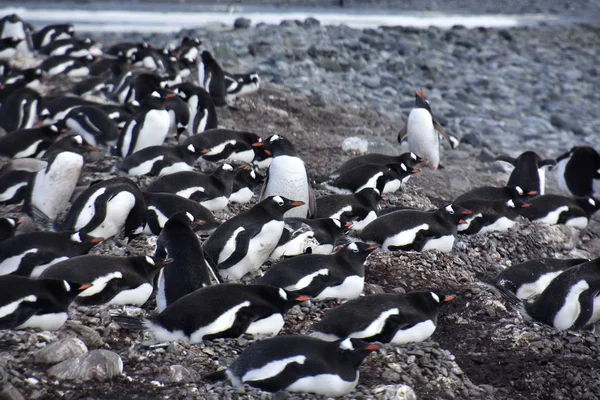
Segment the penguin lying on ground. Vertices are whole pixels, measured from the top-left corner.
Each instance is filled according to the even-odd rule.
[[[7,157],[13,159],[18,158],[41,157],[46,150],[54,143],[61,131],[56,125],[47,125],[39,128],[19,129],[12,132],[4,136],[0,137],[0,156]]]
[[[255,160],[255,152],[253,144],[262,140],[259,136],[251,132],[239,131],[224,129],[210,129],[198,135],[194,135],[185,140],[181,145],[193,145],[202,156],[204,160],[216,162],[222,160],[228,160],[249,163]]]
[[[575,198],[552,194],[548,194],[530,199],[526,202],[531,206],[518,211],[522,216],[536,223],[552,225],[557,224],[562,224],[580,229],[585,229],[590,219],[600,208],[600,200],[593,197],[585,197]]]
[[[465,224],[459,224],[458,229],[458,233],[467,234],[483,233],[497,231],[505,231],[516,225],[516,220],[521,214],[521,209],[530,207],[530,204],[519,202],[515,203],[512,199],[508,200],[487,200],[473,199],[455,202],[453,203],[459,206],[470,210],[474,213],[464,218]]]
[[[417,165],[427,161],[424,159],[411,152],[407,152],[397,156],[392,156],[384,154],[374,153],[367,154],[351,158],[329,175],[329,179],[334,179],[347,172],[355,168],[371,164],[377,164],[381,165],[395,163],[402,163],[409,169],[415,169]]]
[[[343,173],[333,180],[324,185],[328,189],[341,194],[347,194],[356,193],[366,188],[375,188],[382,187],[381,193],[391,193],[396,191],[409,179],[411,175],[421,171],[418,169],[409,169],[404,163],[392,163],[388,164],[368,164],[356,167]]]
[[[506,201],[512,199],[513,201],[522,202],[527,201],[528,198],[538,195],[538,191],[525,191],[519,186],[514,187],[508,186],[500,187],[485,186],[481,187],[475,188],[458,196],[454,201],[455,203],[464,201],[477,199],[482,200],[493,200],[497,201],[501,200]]]
[[[379,202],[382,197],[379,189],[384,184],[380,184],[377,189],[371,188],[366,188],[356,193],[347,195],[339,194],[321,196],[316,199],[316,204],[317,212],[314,218],[330,218],[343,219],[352,222],[351,231],[360,231],[371,222],[377,218],[377,211],[379,208]]]
[[[187,145],[186,144],[175,146],[150,146],[136,152],[128,156],[119,164],[119,168],[131,176],[140,176],[144,175],[151,176],[162,176],[184,171],[194,171],[193,165],[202,154],[191,144]]]

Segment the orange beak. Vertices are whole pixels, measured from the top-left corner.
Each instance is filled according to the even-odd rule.
[[[197,225],[202,226],[206,224],[206,222],[202,220],[200,220],[196,222]]]
[[[174,93],[169,93],[165,95],[164,98],[168,99],[176,97],[176,94]]]
[[[467,224],[467,223],[466,221],[461,219],[462,220],[459,220],[458,224],[460,225]]]
[[[206,154],[210,152],[210,150],[206,149],[204,149],[199,152],[202,154]]]
[[[370,245],[370,246],[365,249],[368,250],[373,250],[379,248],[379,246],[377,245]]]
[[[538,194],[538,192],[536,191],[531,191],[527,192],[527,195],[529,196],[533,196]]]
[[[454,295],[448,295],[450,296],[446,296],[444,300],[442,301],[446,303],[451,302],[454,300],[455,300],[456,296]]]
[[[164,259],[162,262],[163,265],[166,265],[171,263],[175,260],[172,258],[166,258],[168,259]]]
[[[91,287],[93,285],[89,284],[86,284],[81,286],[77,289],[80,291],[86,290],[87,289]]]
[[[415,173],[419,173],[420,171],[420,169],[414,169],[410,171],[414,174]]]
[[[465,210],[460,213],[463,215],[471,215],[473,212],[470,210]]]
[[[289,204],[293,207],[298,207],[304,205],[305,203],[301,201],[294,201]]]
[[[240,169],[244,169],[250,165],[247,163],[245,163],[241,165],[237,168]]]
[[[42,126],[42,122],[41,120],[37,122],[36,127],[36,128],[40,128]]]
[[[521,206],[521,208],[527,208],[531,207],[531,204],[529,203],[523,203]]]
[[[351,222],[346,222],[344,225],[344,227],[350,227],[354,224]]]
[[[378,351],[380,348],[380,346],[374,344],[370,344],[365,347],[365,350],[372,351]]]
[[[309,296],[301,295],[303,296],[298,296],[295,300],[300,303],[302,303],[310,300],[311,298]]]
[[[90,240],[91,243],[99,243],[103,241],[104,239],[100,237],[95,237]]]
[[[254,147],[262,147],[264,146],[264,142],[256,142],[251,145]]]
[[[91,146],[88,146],[89,150],[93,152],[98,152],[101,150],[94,146],[89,145]]]
[[[16,224],[18,225],[23,223],[25,220],[24,218],[19,218],[21,219],[17,220]]]

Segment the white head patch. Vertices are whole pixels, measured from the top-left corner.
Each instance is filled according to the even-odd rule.
[[[251,170],[250,173],[250,175],[252,179],[256,179],[256,174],[254,170]]]
[[[194,222],[195,218],[194,217],[191,213],[187,212],[186,213],[187,218],[191,221],[189,222]]]
[[[278,140],[282,139],[283,138],[276,134],[274,135],[270,138],[270,143],[271,143]]]
[[[334,223],[335,223],[338,228],[341,228],[341,221],[339,219],[335,218],[332,219]]]
[[[148,263],[152,265],[155,265],[155,263],[153,259],[151,257],[147,256],[145,258],[147,262]]]
[[[160,98],[161,97],[159,93],[157,91],[153,91],[151,94],[152,97],[156,97]]]
[[[17,223],[13,220],[15,219],[9,218],[3,218],[6,219],[9,223],[10,224],[14,227],[16,224]]]
[[[596,206],[596,203],[594,199],[593,198],[589,198],[588,200],[589,204],[593,205],[591,206]]]
[[[79,232],[78,232],[71,235],[71,240],[81,243],[82,241],[81,237]]]
[[[68,282],[67,281],[63,281],[64,286],[66,291],[69,292],[71,291],[71,288]]]
[[[287,294],[284,290],[280,288],[279,291],[279,293],[280,297],[284,299],[284,300],[288,300]]]
[[[80,145],[84,144],[83,143],[83,139],[80,135],[77,135],[73,136],[74,140]]]
[[[445,208],[448,213],[453,214],[454,214],[454,209],[453,211],[452,205],[449,205]]]
[[[597,172],[597,174],[600,174],[600,169],[598,169]]]
[[[279,196],[274,196],[273,199],[273,201],[277,203],[280,207],[281,206],[284,204],[284,200]]]
[[[506,203],[507,206],[511,208],[515,208],[515,205],[512,199],[509,199]]]
[[[354,252],[358,252],[359,250],[355,242],[348,244],[348,249],[352,250]]]
[[[406,173],[407,169],[407,168],[404,163],[401,163],[401,167]]]
[[[439,296],[435,293],[434,292],[430,292],[430,293],[434,300],[438,303],[440,302]]]
[[[233,171],[233,167],[231,165],[227,164],[223,164],[222,167],[223,170],[229,171]]]
[[[516,186],[515,189],[516,190],[518,194],[522,196],[524,193],[522,189],[523,188],[521,188],[518,186]]]
[[[36,75],[37,74],[41,74],[42,73],[41,68],[40,70],[39,68],[35,70]]]
[[[195,147],[191,144],[186,148],[191,152],[196,152]]]
[[[417,160],[417,156],[416,154],[411,152],[411,158],[416,161]]]
[[[350,339],[351,338],[348,338],[340,342],[339,347],[340,349],[347,350],[354,350],[354,348]]]
[[[57,132],[59,131],[57,127],[55,125],[51,125],[50,128],[52,131]]]

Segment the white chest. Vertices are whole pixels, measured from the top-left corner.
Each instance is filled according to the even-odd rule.
[[[579,297],[582,292],[590,288],[586,280],[581,280],[571,287],[565,298],[565,300],[562,306],[558,311],[553,321],[553,324],[556,329],[565,330],[570,328],[579,316],[581,310],[579,301]]]
[[[562,206],[560,207],[559,207],[553,211],[549,212],[546,216],[538,219],[533,222],[535,222],[543,224],[552,225],[557,224],[560,217],[560,214],[569,210],[569,206]]]
[[[351,299],[358,298],[362,292],[364,288],[364,277],[353,275],[346,278],[343,283],[337,286],[325,288],[319,295],[314,298],[316,300],[324,300],[333,298],[338,299],[345,299],[349,300]]]
[[[421,322],[420,322],[409,328],[404,330],[398,330],[391,341],[391,343],[398,344],[402,344],[414,342],[420,342],[425,340],[431,336],[434,332],[436,328],[435,324],[430,320],[426,320]]]
[[[422,230],[429,230],[429,224],[422,224],[413,228],[407,229],[396,234],[386,239],[381,247],[385,250],[389,250],[389,246],[404,246],[413,243],[418,232]]]
[[[422,250],[437,250],[443,252],[452,252],[453,244],[455,239],[454,235],[446,235],[439,238],[429,239],[425,245]]]

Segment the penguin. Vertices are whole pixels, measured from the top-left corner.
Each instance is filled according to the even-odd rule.
[[[380,346],[357,339],[346,338],[335,342],[329,342],[306,336],[280,336],[253,343],[239,355],[237,359],[225,370],[218,371],[204,378],[210,380],[229,379],[234,387],[240,387],[245,384],[270,392],[286,391],[291,392],[305,392],[330,397],[336,397],[349,394],[356,388],[359,378],[359,366],[371,352],[379,350]]]
[[[23,87],[14,91],[3,100],[0,106],[0,126],[8,133],[12,132],[18,129],[24,129],[33,128],[38,121],[38,115],[41,108],[42,98],[37,92],[27,87]]]
[[[0,98],[4,99],[13,91],[24,86],[33,89],[38,89],[41,85],[42,80],[44,80],[43,71],[39,68],[29,68],[21,70],[15,69],[10,70],[9,72],[3,80],[3,85]]]
[[[593,197],[581,197],[575,198],[552,194],[548,194],[530,199],[526,202],[531,206],[520,210],[520,214],[533,222],[547,225],[562,224],[580,229],[585,229],[590,219],[600,208],[600,200]]]
[[[497,287],[500,293],[515,310],[526,320],[539,322],[550,326],[558,330],[575,330],[583,328],[596,322],[600,319],[600,259],[596,259],[576,265],[567,269],[554,278],[537,298],[529,300],[520,300],[511,292],[501,286]]]
[[[225,74],[222,68],[209,51],[205,50],[201,54],[201,64],[198,66],[199,80],[200,85],[207,90],[210,94],[216,107],[220,107],[227,106],[227,101],[226,97],[227,93],[226,89]]]
[[[131,239],[142,232],[146,223],[145,219],[146,209],[142,193],[136,183],[127,178],[119,177],[93,183],[79,195],[73,203],[64,220],[60,225],[60,230],[74,230],[95,237],[106,239],[116,236],[124,229],[126,238]]]
[[[48,25],[37,31],[32,33],[31,37],[34,50],[38,50],[45,46],[54,41],[72,38],[74,36],[75,32],[74,26],[71,24],[56,24],[52,25]]]
[[[78,283],[54,279],[32,279],[20,276],[0,276],[0,324],[0,329],[11,329],[18,330],[30,328],[53,331],[59,329],[66,321],[68,317],[68,308],[70,304],[77,295],[88,288],[89,284],[82,285]]]
[[[245,275],[258,269],[268,258],[277,245],[284,229],[283,215],[291,208],[302,206],[304,202],[287,199],[281,196],[270,196],[257,204],[244,213],[239,214],[220,225],[204,243],[203,248],[207,260],[213,268],[217,269],[221,277],[226,281],[238,280]]]
[[[128,156],[119,164],[119,168],[131,176],[162,176],[184,171],[194,171],[193,165],[201,155],[199,151],[191,144],[187,145],[183,144],[176,146],[151,146],[140,150]]]
[[[52,265],[41,273],[40,278],[63,279],[69,281],[89,282],[90,287],[80,292],[75,299],[76,303],[83,305],[131,305],[142,306],[149,298],[153,290],[153,281],[160,269],[171,261],[145,256],[137,256],[123,257],[104,255],[82,255],[65,260]]]
[[[180,298],[200,288],[211,285],[211,277],[218,284],[218,279],[204,258],[203,251],[198,238],[189,225],[196,223],[203,223],[203,221],[196,221],[192,214],[181,211],[172,215],[165,224],[157,240],[155,252],[155,257],[172,259],[171,263],[162,269],[158,278],[156,303],[158,312],[160,312]]]
[[[144,199],[146,207],[146,225],[143,232],[148,235],[159,235],[168,219],[177,212],[181,211],[189,213],[192,215],[195,221],[203,221],[202,225],[194,225],[192,230],[207,234],[217,228],[220,224],[213,215],[210,210],[196,202],[183,197],[168,193],[157,193],[143,192]]]
[[[343,194],[348,194],[355,193],[367,187],[376,188],[380,185],[384,185],[381,193],[392,193],[400,189],[401,185],[407,182],[411,175],[421,171],[418,169],[409,169],[404,163],[392,163],[388,164],[366,164],[347,171],[325,185],[326,188],[336,193]]]
[[[73,133],[81,135],[87,143],[93,146],[98,146],[109,147],[116,144],[120,132],[116,122],[111,119],[103,109],[95,106],[79,106],[71,109],[59,124],[65,129],[69,129]]]
[[[214,102],[210,94],[204,88],[197,86],[190,82],[186,82],[171,87],[177,91],[179,96],[188,104],[190,112],[189,121],[187,128],[188,136],[193,136],[208,130],[218,128],[218,119]]]
[[[225,71],[224,75],[226,91],[228,98],[234,99],[239,96],[247,95],[258,91],[260,87],[260,78],[257,73],[241,74],[232,74]]]
[[[97,43],[88,38],[82,40],[75,38],[69,38],[67,39],[55,40],[39,49],[39,53],[49,56],[68,56],[75,58],[85,57],[89,55],[96,56],[102,56],[102,51],[97,45]]]
[[[594,180],[600,179],[600,155],[594,148],[587,146],[577,146],[572,148],[569,152],[563,154],[556,159],[556,173],[559,190],[566,195],[577,197],[582,197],[591,196],[595,193]]]
[[[401,294],[375,294],[362,297],[352,300],[330,310],[311,330],[310,336],[327,341],[335,341],[345,338],[357,338],[369,342],[391,343],[396,345],[423,341],[428,339],[435,331],[437,324],[437,317],[442,307],[452,302],[456,296],[424,291]]]
[[[27,188],[23,210],[36,221],[48,227],[52,227],[57,219],[58,215],[65,210],[75,189],[84,164],[83,152],[98,151],[98,149],[86,144],[80,135],[67,136],[51,145],[44,155],[44,159],[47,163],[46,167],[33,174]]]
[[[305,296],[298,296],[272,286],[235,284],[230,283],[208,286],[197,290],[175,301],[157,315],[146,319],[141,319],[121,315],[112,317],[115,322],[126,328],[136,330],[148,330],[157,343],[182,339],[190,343],[198,343],[204,340],[213,340],[219,338],[236,338],[243,334],[264,335],[276,335],[284,326],[284,314],[295,305],[310,300]]]
[[[476,199],[481,200],[489,200],[506,201],[512,199],[513,201],[522,202],[526,201],[533,196],[539,195],[537,191],[525,191],[519,186],[512,187],[508,186],[501,187],[483,186],[471,190],[462,194],[455,199],[454,202],[459,202]]]
[[[10,65],[7,61],[0,60],[0,77],[4,77],[8,75],[12,70],[12,69]]]
[[[181,43],[175,51],[178,59],[180,63],[180,67],[182,71],[187,68],[186,77],[191,73],[190,69],[198,63],[200,55],[200,49],[203,43],[202,41],[197,38],[192,38],[185,36]]]
[[[102,105],[84,99],[79,97],[67,96],[62,96],[46,102],[39,115],[44,119],[44,124],[54,124],[59,122],[65,118],[69,113],[72,110],[77,107],[84,106],[92,106],[99,107]]]
[[[162,145],[168,133],[170,124],[170,118],[169,113],[165,107],[165,99],[152,95],[146,97],[138,109],[125,126],[120,135],[117,144],[115,155],[125,157],[147,147]]]
[[[160,177],[150,184],[145,191],[156,193],[173,193],[178,195],[198,202],[211,211],[216,211],[224,209],[227,205],[232,191],[236,171],[230,164],[223,164],[210,174],[206,174],[189,171],[178,172]]]
[[[501,200],[485,200],[473,199],[453,203],[459,206],[473,211],[473,214],[464,218],[465,224],[458,225],[458,233],[463,234],[470,234],[491,232],[498,231],[505,231],[511,228],[516,224],[516,220],[520,214],[520,209],[531,207],[529,203],[516,202],[511,199],[505,201]]]
[[[540,258],[531,260],[508,267],[499,273],[493,280],[493,285],[503,288],[515,294],[517,298],[522,300],[534,298],[540,295],[550,283],[555,278],[564,271],[570,268],[591,260],[582,258],[570,259]]]
[[[10,60],[14,58],[18,52],[17,47],[24,40],[24,38],[11,37],[7,37],[0,40],[0,60]]]
[[[398,141],[401,142],[406,138],[408,138],[409,150],[423,158],[427,159],[427,164],[435,171],[438,169],[440,157],[439,150],[439,133],[445,138],[453,149],[458,146],[458,141],[452,140],[448,134],[443,130],[438,122],[434,119],[429,102],[425,98],[423,91],[415,91],[415,105],[409,114],[407,123],[398,135]]]
[[[515,168],[512,171],[506,186],[514,187],[519,186],[525,191],[534,191],[541,195],[545,193],[545,167],[551,167],[555,165],[556,161],[552,159],[543,159],[536,153],[532,151],[527,151],[520,154],[516,159],[506,155],[502,155],[496,158],[497,161],[502,161],[508,163]]]
[[[126,96],[128,95],[130,87],[134,77],[133,71],[125,69],[120,74],[115,76],[107,81],[107,97],[112,100],[120,104],[125,104]]]
[[[444,252],[451,252],[457,231],[457,225],[465,223],[464,216],[471,215],[472,211],[465,209],[454,204],[450,204],[437,210],[431,211],[409,210],[400,210],[379,217],[364,228],[359,235],[364,241],[377,243],[386,251],[406,250],[421,251],[435,249]]]
[[[74,82],[70,88],[70,93],[76,96],[82,97],[83,96],[92,96],[97,95],[102,96],[102,93],[107,89],[106,78],[102,77],[93,76],[77,82]],[[92,72],[90,68],[90,75],[97,75]]]
[[[9,14],[0,19],[0,39],[5,38],[14,37],[23,40],[17,47],[19,53],[27,55],[31,54],[31,48],[30,37],[28,33],[28,29],[25,22],[19,18],[19,16],[15,14]]]
[[[333,254],[307,254],[282,260],[269,268],[263,276],[256,283],[280,287],[288,291],[309,296],[314,300],[342,299],[346,300],[355,299],[362,294],[364,287],[364,276],[365,270],[364,265],[368,256],[379,246],[358,242],[351,242]]]
[[[276,247],[271,254],[269,259],[274,260],[278,260],[283,257],[291,257],[306,253],[313,254],[331,254],[337,239],[351,227],[351,222],[343,222],[339,219],[335,218],[307,219],[297,218],[284,218],[285,226],[281,237]]]
[[[88,65],[95,60],[94,56],[88,54],[87,56],[79,57],[72,57],[68,55],[50,56],[45,59],[39,66],[46,76],[52,77],[53,76],[82,77],[88,76],[90,71]]]
[[[396,163],[402,163],[409,169],[415,169],[417,165],[426,161],[426,160],[411,152],[407,152],[397,156],[392,156],[384,154],[374,153],[367,154],[355,157],[347,161],[329,175],[329,180],[333,180],[343,174],[355,168],[365,166],[369,164],[377,164],[382,165]]]
[[[284,217],[312,218],[315,214],[315,198],[313,190],[309,183],[304,163],[301,158],[297,156],[296,152],[292,143],[282,136],[275,134],[266,139],[265,141],[256,142],[251,146],[258,147],[263,147],[265,151],[274,157],[267,171],[266,181],[263,186],[259,199],[262,200],[271,196],[282,196],[304,202],[304,206],[296,208],[287,212]]]
[[[165,72],[166,70],[165,66],[163,62],[163,58],[159,50],[152,47],[140,47],[137,51],[133,52],[129,58],[131,64],[135,67],[143,68],[152,71]]]
[[[4,136],[0,137],[0,155],[11,159],[35,157],[41,157],[44,153],[53,143],[57,138],[61,132],[58,126],[54,125],[47,125],[39,128],[19,129],[12,132]]]
[[[190,109],[187,103],[180,97],[176,95],[174,95],[167,98],[165,102],[165,109],[169,112],[170,122],[169,134],[173,134],[179,141],[179,135],[187,131],[187,127],[190,121]]]
[[[247,165],[243,168],[239,168],[237,173],[233,182],[232,192],[229,198],[229,201],[234,203],[243,204],[250,202],[254,194],[255,189],[264,182],[265,177],[258,173],[254,167]]]
[[[32,176],[39,171],[47,166],[46,161],[29,158],[23,158],[21,159],[16,159],[6,164],[0,171],[0,205],[11,204],[17,204],[23,201],[27,192],[28,186]]]
[[[162,77],[154,73],[141,73],[137,74],[134,74],[130,83],[128,92],[125,98],[125,103],[130,103],[138,106],[146,97],[152,95],[155,91],[163,98],[165,94],[172,93],[166,89],[166,82]]]
[[[18,227],[24,220],[23,218],[7,217],[0,217],[0,242],[5,240],[14,236],[16,231]]]
[[[251,132],[238,131],[226,129],[212,129],[206,131],[199,135],[192,136],[185,140],[183,144],[191,144],[201,152],[203,159],[214,162],[222,160],[237,161],[245,163],[250,163],[254,161],[255,157],[254,144],[262,141],[259,136]]]
[[[104,53],[117,57],[123,57],[127,60],[130,60],[134,53],[142,49],[151,47],[148,43],[144,42],[140,43],[126,42],[121,42],[113,45],[108,48]]]
[[[350,231],[359,232],[371,222],[377,218],[377,211],[379,208],[379,202],[382,197],[379,190],[371,187],[360,190],[356,193],[347,195],[337,194],[323,196],[316,198],[316,206],[317,212],[314,218],[332,218],[343,219],[353,222]]]
[[[88,237],[77,232],[54,232],[38,231],[18,235],[0,242],[0,275],[15,275],[26,276],[34,278],[39,276],[43,271],[51,265],[71,257],[86,254],[97,244],[101,242],[101,238]]]

